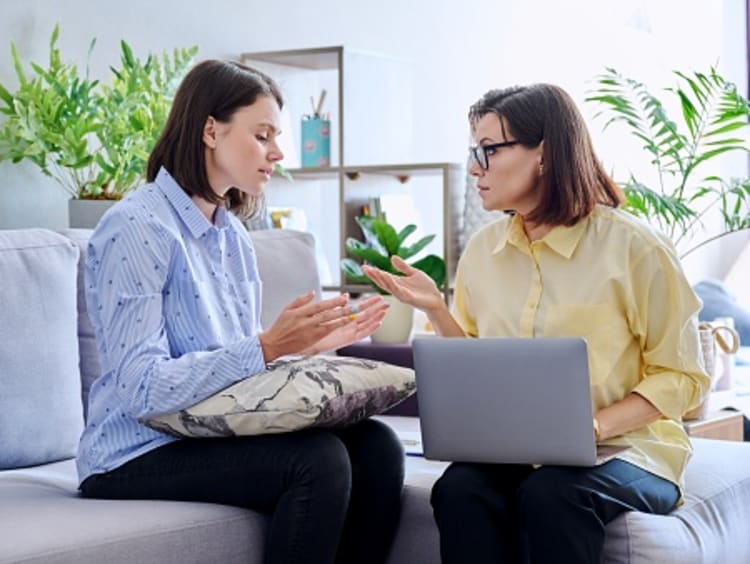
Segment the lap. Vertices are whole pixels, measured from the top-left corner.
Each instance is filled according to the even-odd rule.
[[[604,464],[592,467],[560,466],[544,466],[537,469],[527,465],[455,463],[450,466],[435,486],[436,489],[473,490],[479,488],[490,494],[530,499],[532,504],[552,502],[558,498],[586,497],[581,503],[600,504],[609,503],[620,511],[633,510],[664,514],[673,509],[679,497],[679,490],[674,484],[643,469],[622,460],[614,459]]]
[[[607,503],[621,511],[632,510],[652,513],[665,514],[673,509],[679,498],[679,490],[675,484],[633,464],[617,459],[613,459],[604,464],[592,467],[549,466],[540,468],[526,479],[520,488],[522,492],[534,492],[537,497],[552,496],[576,497],[578,502],[582,504],[581,498],[587,498],[589,504],[594,505]]]
[[[368,465],[352,463],[369,452],[368,446],[376,452],[400,452],[400,443],[388,427],[376,421],[367,420],[348,428],[335,430],[311,429],[289,433],[209,439],[181,439],[142,455],[107,473],[90,476],[81,486],[83,495],[89,497],[184,500],[217,502],[270,510],[284,491],[297,481],[306,477],[325,481],[336,474],[349,481],[353,473]],[[390,464],[398,463],[398,458],[392,455],[386,458]]]

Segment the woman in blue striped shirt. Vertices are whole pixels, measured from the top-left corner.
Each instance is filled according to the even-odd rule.
[[[266,331],[260,328],[260,284],[252,242],[236,215],[252,214],[277,161],[284,157],[277,144],[282,98],[276,84],[266,75],[237,63],[209,60],[194,66],[179,87],[165,128],[149,159],[148,183],[117,204],[103,217],[91,238],[86,261],[87,298],[103,370],[90,389],[89,419],[79,445],[78,467],[81,491],[85,497],[182,500],[221,503],[250,508],[270,514],[265,562],[379,562],[385,559],[397,523],[403,475],[403,454],[397,438],[385,425],[369,420],[343,430],[310,430],[294,433],[206,440],[177,439],[144,426],[138,419],[182,410],[244,378],[263,371],[267,363],[285,354],[331,350],[369,335],[379,326],[386,309],[380,297],[362,301],[359,315],[352,321],[346,295],[316,302],[312,292],[293,300]]]

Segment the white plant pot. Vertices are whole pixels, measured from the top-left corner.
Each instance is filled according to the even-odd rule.
[[[387,344],[404,343],[408,341],[412,331],[414,318],[414,307],[403,303],[389,295],[382,297],[389,305],[388,309],[381,326],[371,337],[372,342],[382,344]]]
[[[69,209],[69,227],[74,228],[86,228],[93,229],[96,225],[101,217],[110,207],[116,203],[116,200],[98,200],[70,199],[68,207]]]

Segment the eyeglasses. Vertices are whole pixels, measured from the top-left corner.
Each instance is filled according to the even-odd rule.
[[[484,145],[475,146],[468,148],[471,155],[482,170],[487,170],[489,166],[488,158],[496,153],[499,148],[511,146],[519,144],[519,141],[514,140]]]

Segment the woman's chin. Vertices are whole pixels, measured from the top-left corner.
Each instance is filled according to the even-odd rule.
[[[481,199],[482,207],[485,211],[492,211],[496,209],[496,208],[490,200],[483,198]]]
[[[265,187],[265,183],[258,183],[258,184],[239,186],[236,187],[239,191],[252,197],[258,197],[262,195]]]

